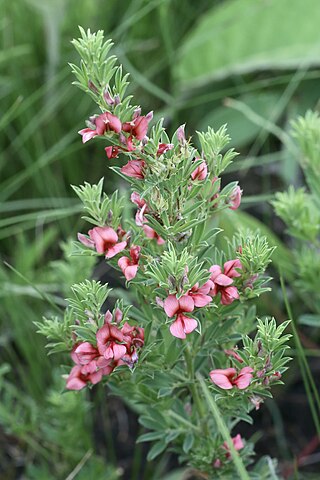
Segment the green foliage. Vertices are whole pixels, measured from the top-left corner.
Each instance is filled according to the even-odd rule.
[[[86,182],[82,185],[78,187],[76,186],[71,186],[82,202],[85,211],[88,215],[81,217],[85,220],[97,226],[110,226],[116,229],[119,225],[124,203],[124,197],[119,198],[118,191],[115,191],[110,198],[106,193],[102,192],[104,178],[102,178],[98,184],[91,185]]]
[[[270,247],[266,237],[261,235],[259,231],[253,232],[248,230],[246,231],[240,231],[233,237],[232,244],[235,250],[237,250],[237,255],[245,271],[250,275],[252,275],[264,273],[271,261],[271,257],[276,247]]]
[[[115,55],[110,56],[109,52],[113,44],[111,39],[104,41],[104,35],[102,29],[95,33],[91,33],[89,28],[86,33],[83,28],[79,26],[81,38],[72,42],[81,57],[80,67],[70,63],[73,72],[77,80],[74,84],[91,96],[103,111],[110,110],[110,105],[106,100],[106,94],[110,95],[113,100],[116,96],[118,99],[118,104],[112,109],[117,116],[124,112],[127,114],[130,109],[130,104],[131,96],[125,96],[126,89],[129,84],[127,80],[129,74],[123,75],[121,66],[116,65],[117,59]]]
[[[91,280],[86,280],[78,284],[74,284],[71,288],[73,296],[67,300],[75,319],[79,320],[81,324],[83,323],[87,323],[89,318],[99,324],[101,317],[101,310],[102,306],[110,292],[107,284],[101,284],[100,281]]]
[[[179,61],[175,64],[175,74],[185,89],[205,84],[214,79],[220,79],[233,74],[242,74],[263,69],[271,69],[287,67],[299,68],[302,63],[318,63],[317,52],[319,44],[318,33],[318,27],[320,16],[317,6],[317,0],[308,0],[303,3],[286,0],[279,2],[275,0],[265,3],[252,0],[233,0],[227,3],[223,2],[213,8],[204,15],[189,34],[181,49]],[[298,23],[303,26],[295,33],[295,27]],[[310,18],[310,11],[317,13]],[[273,35],[274,31],[278,31],[280,35]]]
[[[225,154],[220,154],[230,142],[230,138],[227,132],[227,126],[223,125],[215,132],[213,128],[209,127],[206,133],[198,132],[199,140],[204,154],[212,171],[214,177],[219,177],[224,170],[231,164],[233,160],[238,154],[233,148],[228,150]]]
[[[168,243],[168,250],[163,253],[160,261],[156,258],[148,266],[146,273],[147,276],[152,278],[154,283],[160,287],[172,293],[178,292],[178,296],[182,295],[198,282],[202,285],[210,276],[209,272],[203,268],[203,263],[199,263],[198,259],[188,252],[187,247],[178,255],[172,243]]]
[[[287,192],[280,192],[275,195],[275,199],[272,203],[276,213],[288,226],[288,232],[293,236],[299,239],[313,242],[319,234],[320,226],[320,217],[319,210],[315,204],[313,199],[310,194],[307,194],[304,188],[302,188],[295,190],[293,186],[290,186]]]
[[[21,395],[21,389],[6,379],[6,375],[10,369],[3,364],[0,374],[0,393],[1,397],[0,416],[0,424],[7,434],[14,435],[21,439],[21,448],[28,454],[38,454],[38,466],[31,461],[27,467],[28,479],[44,478],[50,480],[56,478],[65,478],[70,473],[71,467],[80,462],[87,452],[92,450],[91,426],[88,417],[91,406],[84,396],[71,392],[65,395],[61,395],[62,380],[58,371],[54,372],[55,381],[50,390],[44,397],[41,404],[26,395]],[[90,457],[90,468],[86,467],[79,478],[84,478],[85,471],[96,471],[96,479],[105,479],[106,469],[110,471],[110,478],[118,478],[115,469],[106,465],[103,459],[95,455]],[[70,421],[72,417],[72,428],[66,428]]]

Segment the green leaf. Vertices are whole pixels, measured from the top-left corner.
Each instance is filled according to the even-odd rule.
[[[223,2],[217,7],[206,13],[187,38],[180,54],[180,61],[176,62],[175,73],[184,88],[204,84],[213,79],[218,79],[233,74],[241,74],[254,71],[278,68],[299,68],[302,63],[319,64],[320,39],[319,35],[320,13],[319,5],[317,0],[306,0],[302,2],[289,0],[271,0],[267,1],[257,0],[234,0],[227,2]]]
[[[160,441],[156,443],[155,443],[148,453],[147,458],[148,461],[150,461],[154,459],[160,454],[164,451],[167,445],[164,441]]]
[[[186,436],[183,443],[183,451],[186,453],[188,453],[192,447],[194,442],[194,436],[192,432],[189,432]]]
[[[245,116],[242,112],[233,109],[223,105],[222,107],[216,108],[205,116],[201,122],[199,128],[201,130],[205,130],[208,124],[209,125],[216,129],[221,125],[226,124],[228,125],[228,132],[231,138],[230,145],[239,148],[254,140],[261,130],[261,127]],[[260,116],[264,118],[270,118],[275,106],[279,99],[280,95],[272,92],[268,93],[260,93],[244,95],[238,99]]]
[[[318,314],[304,314],[300,316],[298,320],[300,324],[309,326],[314,327],[320,327],[320,315]]]

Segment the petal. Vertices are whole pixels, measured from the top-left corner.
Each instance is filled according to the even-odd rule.
[[[126,354],[127,350],[125,345],[121,345],[114,343],[112,349],[113,347],[114,360],[117,361],[119,360]]]
[[[92,230],[95,230],[106,242],[111,243],[116,243],[118,240],[118,236],[114,229],[113,229],[110,227],[96,227]]]
[[[116,116],[108,112],[106,112],[106,114],[107,124],[110,129],[117,133],[120,133],[122,126],[120,119]]]
[[[123,333],[121,331],[117,326],[111,325],[110,328],[110,334],[112,338],[118,340],[120,342],[122,342],[124,339]]]
[[[81,233],[78,233],[77,236],[78,240],[84,245],[90,248],[94,248],[95,244],[94,241],[89,238],[85,235]]]
[[[138,265],[130,265],[132,266],[128,266],[125,270],[124,275],[127,281],[129,281],[136,277],[138,269]]]
[[[209,278],[213,281],[215,281],[215,278],[222,273],[221,267],[218,265],[214,265],[209,268],[209,272],[211,272],[211,277]]]
[[[240,375],[232,382],[241,390],[247,388],[251,382],[252,376],[251,372],[246,374]]]
[[[144,232],[147,237],[152,239],[156,237],[156,233],[152,228],[147,225],[144,225],[143,228]]]
[[[180,317],[178,315],[178,317],[170,326],[170,331],[172,335],[176,337],[181,339],[185,339],[186,338],[186,334],[184,330],[184,326],[182,322]]]
[[[86,381],[82,380],[80,377],[81,371],[81,367],[79,366],[75,366],[71,370],[66,382],[66,388],[72,390],[80,390],[86,386]]]
[[[82,137],[82,142],[85,143],[91,139],[98,135],[96,131],[88,128],[84,128],[86,129],[83,129],[78,132]]]
[[[220,373],[216,373],[210,372],[210,377],[212,382],[216,385],[223,389],[231,389],[234,387],[233,386],[228,377]]]
[[[221,290],[221,303],[224,305],[228,305],[232,303],[235,300],[239,298],[239,294],[237,288],[232,286],[231,286]]]
[[[253,371],[254,371],[252,367],[246,366],[248,367],[244,367],[240,370],[239,375],[241,375],[249,373],[253,373]]]
[[[158,236],[157,237],[157,243],[158,245],[162,245],[166,242],[165,241],[162,237]]]
[[[110,248],[109,247],[105,255],[105,258],[109,259],[113,257],[123,250],[124,250],[127,244],[127,242],[125,241],[116,244]]]
[[[179,301],[179,310],[183,312],[192,312],[194,309],[194,301],[192,297],[188,295],[183,295],[183,296],[179,298],[178,303]]]
[[[224,263],[224,274],[231,278],[241,276],[241,273],[238,272],[234,269],[236,268],[241,269],[242,267],[240,260],[236,259],[234,260],[230,260]]]
[[[193,294],[192,297],[194,301],[194,305],[197,307],[203,307],[207,305],[212,301],[212,297],[208,296],[210,295],[198,294]]]
[[[106,348],[105,346],[107,342],[110,338],[110,326],[107,322],[98,330],[96,334],[97,344],[98,350],[101,355],[105,353],[104,352]]]
[[[102,377],[102,372],[103,371],[99,370],[95,372],[90,374],[89,377],[90,382],[94,385],[101,381]]]
[[[138,262],[140,258],[140,254],[141,248],[140,246],[132,245],[132,247],[130,249],[130,256],[134,264],[138,264]]]
[[[108,323],[112,323],[112,315],[110,311],[108,310],[105,315],[104,319],[104,323],[106,324]]]
[[[195,293],[198,293],[207,295],[212,288],[213,288],[214,284],[211,280],[208,280],[208,281],[199,288],[199,287],[196,288]]]
[[[215,283],[221,286],[228,286],[232,284],[233,282],[232,278],[230,278],[227,276],[223,274],[220,274],[215,278],[214,283]]]
[[[127,257],[123,256],[118,260],[118,264],[124,275],[126,269],[131,263],[130,259]]]
[[[171,318],[172,317],[176,314],[179,308],[179,302],[176,297],[175,295],[169,295],[164,301],[164,309],[167,316]]]
[[[183,315],[179,315],[179,317],[182,317],[182,319],[184,326],[184,330],[186,334],[188,334],[195,330],[197,328],[198,324],[197,320],[187,317]]]
[[[233,444],[235,449],[238,450],[242,449],[244,446],[244,444],[240,434],[237,434],[236,436],[232,438]]]

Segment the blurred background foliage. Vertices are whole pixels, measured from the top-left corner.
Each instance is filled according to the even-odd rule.
[[[297,271],[291,238],[284,232],[283,224],[274,214],[271,204],[276,192],[306,184],[299,163],[301,153],[289,134],[291,119],[319,106],[320,68],[319,5],[317,0],[137,0],[16,0],[12,2],[1,0],[0,30],[2,48],[0,53],[1,143],[0,233],[2,261],[0,265],[0,362],[0,478],[72,479],[77,478],[116,479],[124,472],[124,478],[180,480],[184,474],[177,470],[166,477],[164,472],[176,467],[175,460],[166,454],[158,465],[144,466],[144,446],[134,447],[134,436],[138,428],[123,405],[98,388],[89,394],[64,394],[60,368],[61,358],[47,357],[42,340],[32,323],[54,309],[63,307],[69,285],[89,275],[93,267],[91,259],[61,261],[63,249],[60,242],[72,238],[81,227],[79,204],[69,185],[105,178],[106,191],[113,190],[115,178],[108,169],[101,139],[83,147],[77,132],[95,110],[92,101],[71,85],[72,77],[68,63],[79,61],[70,41],[78,35],[78,25],[94,30],[101,29],[115,41],[114,52],[131,76],[131,91],[145,112],[154,109],[156,118],[164,115],[169,133],[187,121],[187,133],[227,123],[233,144],[241,154],[229,168],[224,181],[239,180],[244,192],[241,211],[222,217],[219,226],[225,230],[221,237],[232,235],[237,227],[259,229],[276,247],[272,274],[277,279],[279,268],[288,284],[287,292],[293,309],[304,321],[300,336],[305,354],[309,356],[312,371],[319,374],[318,347],[319,308],[311,309],[304,302],[307,296],[296,297]],[[257,450],[279,456],[284,465],[299,455],[315,435],[299,371],[292,366],[286,379],[286,387],[279,390],[277,405],[269,403],[263,413],[257,412],[257,421],[265,431]],[[265,294],[257,306],[259,313],[274,315],[281,321],[287,317],[278,283],[274,281],[272,294]],[[302,423],[293,414],[298,407],[307,412]],[[109,275],[106,266],[95,268],[95,276]],[[303,314],[318,313],[310,326]],[[267,446],[271,438],[276,447]],[[288,466],[289,477],[295,470]]]

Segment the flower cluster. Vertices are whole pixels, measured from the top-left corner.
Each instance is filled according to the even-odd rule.
[[[66,385],[69,390],[80,390],[85,387],[88,383],[95,384],[101,381],[103,377],[111,374],[115,368],[122,365],[126,365],[132,368],[138,360],[138,353],[140,349],[144,344],[144,329],[140,327],[130,325],[126,322],[120,327],[122,319],[122,310],[116,309],[113,314],[108,310],[104,318],[104,325],[96,331],[96,344],[94,345],[88,342],[76,342],[71,353],[71,357],[76,365],[72,369],[68,377]]]
[[[217,265],[213,265],[209,270],[211,274],[210,279],[201,286],[197,283],[183,295],[179,297],[173,294],[168,295],[163,303],[163,307],[166,314],[169,318],[176,317],[170,327],[170,331],[173,336],[181,339],[185,339],[187,335],[196,329],[198,324],[197,320],[184,314],[193,312],[195,308],[206,307],[219,292],[221,295],[221,303],[224,305],[229,305],[235,300],[239,298],[237,287],[233,285],[234,278],[242,276],[238,271],[242,268],[240,260],[236,259],[225,262],[223,274],[221,267]]]
[[[67,389],[78,390],[113,375],[116,392],[141,406],[141,424],[154,431],[142,435],[141,440],[157,440],[148,457],[152,460],[167,447],[178,454],[179,458],[210,478],[232,470],[229,443],[222,443],[221,434],[231,425],[235,425],[240,418],[246,418],[253,408],[258,408],[269,393],[270,386],[278,382],[289,359],[285,355],[287,335],[283,335],[286,324],[277,326],[275,320],[258,320],[245,309],[244,300],[264,291],[262,276],[270,260],[272,250],[264,239],[254,234],[241,241],[235,236],[221,253],[214,239],[221,229],[212,227],[211,217],[225,209],[235,210],[240,206],[242,191],[236,182],[222,187],[221,175],[236,155],[233,149],[225,150],[230,140],[225,125],[216,131],[209,127],[207,132],[198,133],[200,148],[196,149],[186,137],[184,125],[180,126],[170,139],[160,120],[149,130],[152,112],[142,116],[140,107],[130,106],[130,97],[124,97],[127,83],[120,67],[115,67],[114,57],[106,58],[111,41],[103,47],[103,32],[94,33],[81,31],[82,38],[74,42],[82,58],[82,68],[72,66],[79,85],[94,97],[102,112],[90,118],[88,127],[79,132],[84,143],[95,137],[102,137],[109,142],[104,151],[109,159],[117,158],[120,154],[128,160],[124,166],[111,168],[131,184],[131,201],[137,208],[134,222],[122,216],[125,199],[121,199],[115,191],[111,197],[102,192],[103,179],[96,185],[85,184],[74,189],[83,203],[87,215],[83,218],[94,225],[87,234],[79,233],[74,253],[84,255],[102,255],[114,269],[120,269],[127,281],[137,278],[130,286],[134,318],[140,318],[146,330],[146,346],[143,328],[131,325],[126,320],[127,308],[120,299],[112,313],[101,314],[107,295],[107,287],[99,282],[89,280],[72,286],[73,294],[63,325],[56,320],[44,325],[41,331],[58,342],[50,345],[56,351],[70,351],[74,365],[67,379]],[[239,434],[231,439],[235,448],[249,464],[250,448],[246,449]],[[120,381],[113,373],[118,366],[128,366]],[[145,352],[138,368],[134,369],[142,346]],[[169,330],[174,339],[161,328],[165,322],[170,322]],[[241,351],[235,344],[238,339],[242,341]],[[197,329],[201,337],[189,335]],[[237,478],[238,472],[233,471],[229,478]],[[205,436],[195,434],[205,428]],[[236,322],[241,323],[240,332],[236,330]],[[184,417],[186,411],[190,412],[187,422]],[[226,428],[218,428],[224,422]],[[256,336],[251,335],[256,327]]]

